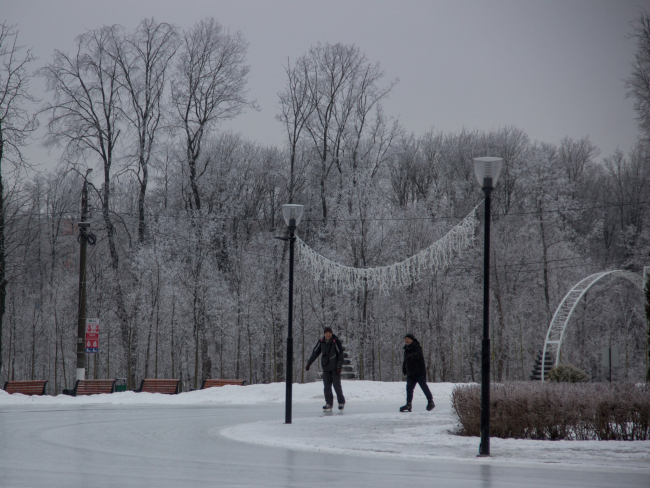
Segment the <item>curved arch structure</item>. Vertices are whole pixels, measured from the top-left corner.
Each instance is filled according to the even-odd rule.
[[[541,380],[543,383],[545,374],[544,367],[544,362],[548,351],[554,358],[554,367],[559,364],[560,353],[561,345],[566,328],[576,307],[580,300],[591,287],[602,279],[610,275],[628,280],[643,291],[643,277],[631,272],[620,270],[612,270],[593,274],[585,278],[575,285],[565,296],[558,307],[554,315],[548,330],[542,354],[542,361]]]

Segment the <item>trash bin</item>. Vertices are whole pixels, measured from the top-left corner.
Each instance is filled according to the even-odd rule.
[[[126,391],[127,387],[125,378],[117,378],[116,380],[114,392],[122,392]]]

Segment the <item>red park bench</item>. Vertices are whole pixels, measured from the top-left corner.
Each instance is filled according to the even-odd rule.
[[[8,394],[20,393],[26,395],[37,395],[41,396],[45,394],[47,380],[28,380],[24,381],[6,381],[3,388]]]
[[[139,392],[160,393],[167,394],[178,394],[180,390],[180,379],[143,379],[140,388],[134,391]]]
[[[65,390],[61,393],[73,396],[83,396],[97,394],[102,394],[113,393],[115,390],[116,379],[89,379],[87,380],[76,380],[75,387],[71,390]]]
[[[226,385],[235,385],[244,386],[246,382],[245,380],[229,379],[205,379],[202,384],[201,389],[204,389],[212,387],[220,387]]]

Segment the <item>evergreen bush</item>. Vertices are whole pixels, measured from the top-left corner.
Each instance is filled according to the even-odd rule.
[[[589,376],[583,371],[569,364],[561,364],[551,369],[547,374],[546,378],[549,381],[563,383],[585,383],[590,381]]]

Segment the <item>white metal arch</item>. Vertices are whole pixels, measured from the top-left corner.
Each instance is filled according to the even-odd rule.
[[[559,363],[561,345],[566,328],[576,307],[580,300],[590,288],[600,280],[610,275],[628,280],[636,286],[642,291],[644,288],[642,276],[636,274],[631,272],[620,270],[612,270],[593,274],[585,278],[575,285],[565,296],[556,310],[548,330],[542,354],[541,381],[544,381],[544,370],[546,354],[548,351],[555,357],[554,362],[556,367]]]

